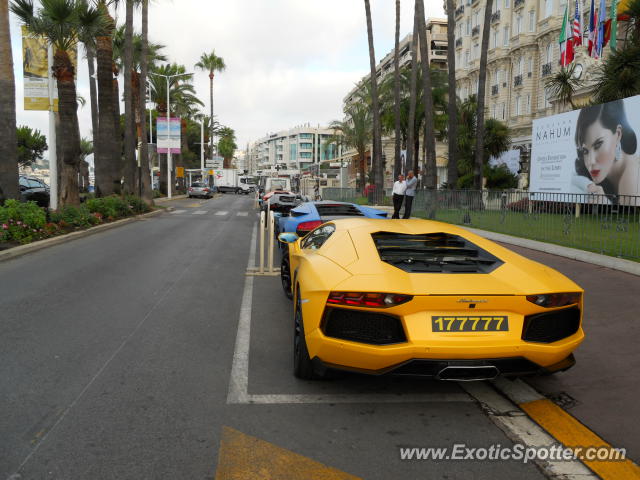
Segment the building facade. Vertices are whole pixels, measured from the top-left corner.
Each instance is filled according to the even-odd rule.
[[[339,157],[337,144],[331,140],[335,137],[336,132],[330,128],[314,127],[308,124],[290,129],[270,134],[254,142],[250,147],[248,166],[253,169],[252,173],[266,173],[284,171],[300,173],[312,169],[312,165],[318,165],[322,162],[335,160]]]
[[[566,110],[566,106],[560,105],[546,87],[547,80],[560,70],[560,53],[559,38],[567,0],[493,0],[488,52],[485,106],[487,116],[505,122],[511,131],[513,147],[521,150],[522,177],[521,186],[526,187],[526,177],[531,148],[532,120]],[[458,0],[455,12],[456,26],[455,38],[456,64],[456,82],[458,97],[463,101],[473,94],[477,94],[482,30],[486,0]],[[584,46],[577,48],[574,64],[581,66],[575,71],[583,83],[576,96],[577,103],[588,100],[588,92],[597,61],[590,59]],[[572,22],[575,10],[575,0],[569,0],[569,16]],[[588,24],[588,8],[583,13],[583,25]]]

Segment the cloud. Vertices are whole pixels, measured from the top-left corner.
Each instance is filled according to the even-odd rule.
[[[226,71],[216,75],[214,83],[214,109],[219,121],[235,129],[240,147],[270,132],[286,129],[303,123],[324,124],[341,117],[343,98],[353,86],[369,69],[368,47],[364,3],[360,0],[325,0],[318,2],[303,0],[163,0],[150,3],[150,40],[167,45],[164,52],[172,62],[183,64],[191,72],[201,53],[213,50],[227,62]],[[371,0],[376,56],[378,60],[393,49],[395,26],[395,3],[390,0]],[[199,97],[205,104],[204,110],[209,111],[209,80],[206,73],[195,71],[194,82]],[[411,32],[413,21],[413,2],[405,0],[401,5],[401,37]],[[14,18],[11,24],[17,80],[21,82],[19,30]],[[30,113],[18,110],[19,122],[39,124],[47,131],[46,113]],[[442,1],[425,3],[427,17],[443,17]],[[90,113],[88,104],[80,113],[82,134],[90,135]],[[79,88],[89,100],[86,67],[83,63],[79,73]],[[123,14],[119,11],[118,20],[123,21]]]

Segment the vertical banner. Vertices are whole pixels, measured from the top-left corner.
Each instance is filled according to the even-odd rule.
[[[181,125],[180,118],[174,117],[170,118],[169,124],[167,124],[167,117],[157,117],[157,153],[181,153]]]
[[[48,71],[48,43],[43,37],[35,36],[29,32],[25,26],[22,26],[22,47],[23,67],[24,89],[24,110],[41,110],[45,111],[49,110]],[[57,98],[57,89],[55,89],[55,94]]]

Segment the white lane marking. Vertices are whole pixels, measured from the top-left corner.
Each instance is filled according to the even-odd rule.
[[[209,211],[197,210],[199,211],[195,211],[191,214],[196,215],[201,215],[209,213],[207,212]]]
[[[365,403],[417,403],[450,402],[473,402],[472,398],[464,392],[423,394],[260,394],[248,394],[249,372],[249,357],[252,303],[254,276],[247,275],[245,280],[230,378],[227,404],[324,404],[337,403],[342,404]],[[257,246],[257,224],[254,224],[250,245],[250,249],[247,270],[255,268],[255,261]]]
[[[186,210],[175,210],[169,213],[173,214],[178,214],[186,212]]]
[[[248,216],[248,212],[237,212],[237,214],[235,215],[243,217]]]
[[[460,382],[460,386],[470,395],[477,400],[491,421],[496,425],[516,444],[522,444],[529,448],[539,449],[554,446],[559,449],[562,445],[534,422],[516,405],[493,389],[488,382]],[[533,460],[548,478],[560,478],[570,480],[587,480],[600,478],[595,475],[583,464],[577,460],[564,461],[535,459]],[[500,390],[506,386],[509,392],[519,398],[531,398],[532,394],[529,387],[520,380],[512,381],[500,378],[491,382]]]
[[[228,212],[226,211],[219,211],[214,214],[218,216],[223,216],[228,214]]]

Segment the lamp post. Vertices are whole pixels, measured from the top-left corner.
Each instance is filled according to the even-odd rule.
[[[169,148],[170,130],[170,79],[176,77],[194,75],[191,73],[184,73],[171,75],[167,75],[149,72],[149,75],[152,75],[166,78],[167,112],[166,116],[167,122],[167,196],[170,200],[172,197],[172,165],[171,148]]]

